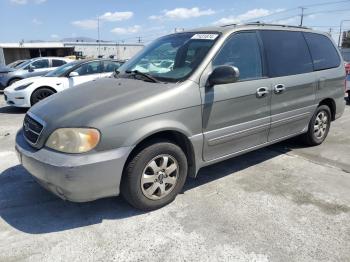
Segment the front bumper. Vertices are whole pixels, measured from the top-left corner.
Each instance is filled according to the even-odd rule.
[[[53,151],[49,149],[43,148],[39,150],[34,149],[28,144],[23,136],[22,129],[17,133],[16,140],[16,150],[20,161],[23,166],[41,185],[61,198],[75,202],[86,202],[105,197],[114,196],[119,195],[119,189],[123,168],[127,158],[133,147],[124,147],[109,151],[103,152],[84,154],[66,154]]]
[[[4,97],[6,104],[12,106],[28,108],[31,106],[30,103],[30,98],[27,97],[27,93],[24,91],[14,91],[10,92],[5,89],[4,92]]]

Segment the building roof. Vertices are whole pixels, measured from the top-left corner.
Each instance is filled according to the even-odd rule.
[[[95,42],[31,42],[26,42],[24,43],[0,43],[0,48],[35,48],[33,49],[40,48],[71,48],[75,46],[114,46],[118,45],[125,46],[143,46],[145,45],[141,43],[137,43],[133,44],[131,43],[125,44],[126,43],[123,44],[115,42],[99,42],[101,43]]]

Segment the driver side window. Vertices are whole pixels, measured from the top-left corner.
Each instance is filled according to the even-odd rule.
[[[88,75],[101,73],[101,67],[102,65],[100,61],[93,61],[95,62],[86,63],[82,65],[73,71],[79,74],[79,76],[83,76]]]
[[[260,48],[257,37],[255,32],[248,32],[246,33],[241,33],[233,35],[232,37],[228,39],[213,61],[213,66],[214,68],[221,65],[227,65],[234,66],[238,68],[240,73],[239,81],[258,79],[263,76],[262,69],[262,62]]]
[[[32,66],[36,69],[41,69],[50,67],[49,66],[49,60],[47,59],[43,59],[35,61],[30,65]]]

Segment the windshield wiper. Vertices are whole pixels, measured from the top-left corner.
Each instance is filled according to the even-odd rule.
[[[155,83],[159,83],[162,82],[158,80],[149,74],[141,72],[137,70],[129,70],[125,71],[125,73],[130,74],[142,76]]]

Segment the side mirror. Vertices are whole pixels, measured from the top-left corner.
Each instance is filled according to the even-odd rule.
[[[73,71],[73,73],[72,71],[69,75],[69,77],[75,77],[79,76],[79,73]]]
[[[208,79],[208,83],[210,87],[212,87],[216,85],[227,84],[237,82],[239,78],[240,73],[238,68],[233,66],[223,65],[215,68],[211,74]]]
[[[29,65],[28,70],[30,72],[34,72],[35,68],[35,66],[31,65]]]

